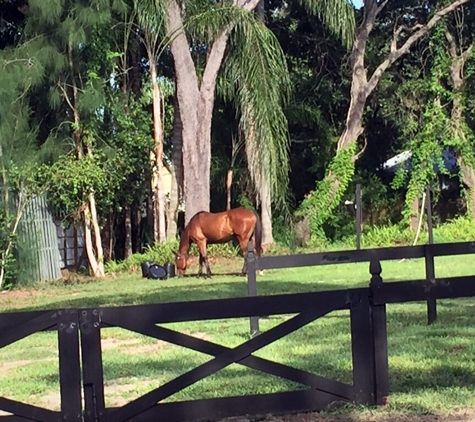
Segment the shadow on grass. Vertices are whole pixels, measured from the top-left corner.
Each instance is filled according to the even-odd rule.
[[[85,308],[101,306],[121,306],[130,305],[194,301],[242,297],[247,296],[247,284],[243,277],[242,282],[226,282],[192,285],[188,284],[181,286],[177,285],[167,286],[166,281],[150,280],[150,291],[145,293],[131,290],[127,292],[101,292],[94,296],[78,297],[65,296],[65,298],[57,301],[49,301],[48,306],[43,305],[29,304],[25,301],[23,307],[11,311],[15,312],[20,311],[49,310],[65,308]],[[311,292],[329,290],[328,288],[321,289],[322,285],[289,281],[284,283],[276,283],[270,280],[258,281],[258,294],[269,295]],[[333,284],[332,290],[345,289],[349,286],[344,284],[339,285]],[[190,276],[182,279],[188,279],[194,276]],[[235,278],[240,281],[238,277]]]

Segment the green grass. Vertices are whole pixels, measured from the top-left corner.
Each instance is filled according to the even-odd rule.
[[[426,326],[426,303],[388,305],[388,329],[390,380],[390,402],[385,408],[369,409],[351,406],[332,411],[368,413],[381,416],[399,413],[420,414],[446,414],[458,407],[475,407],[475,308],[473,299],[438,301],[438,320],[434,325]],[[42,285],[30,291],[13,291],[0,296],[0,312],[71,307],[87,307],[197,300],[243,296],[247,294],[246,278],[228,274],[239,270],[242,262],[238,259],[225,266],[212,266],[216,274],[211,280],[194,278],[196,267],[191,268],[191,276],[160,281],[142,279],[139,274],[126,274],[100,281],[63,285]],[[149,338],[118,328],[102,329],[106,405],[111,406],[121,405],[207,361],[211,357]],[[348,311],[337,311],[258,351],[256,355],[350,383],[352,370]],[[57,410],[59,385],[58,375],[57,340],[55,333],[38,333],[0,350],[0,395]],[[368,264],[344,264],[270,271],[258,277],[258,292],[265,295],[368,286],[369,278]],[[301,387],[295,384],[236,365],[231,366],[167,399],[179,400],[282,391]],[[230,347],[236,346],[249,338],[249,319],[235,319],[166,324],[171,328]],[[383,278],[386,282],[425,278],[423,260],[407,260],[403,262],[382,262]],[[443,277],[475,273],[470,256],[436,258],[436,276]],[[274,316],[260,320],[261,331],[269,329],[290,316]]]

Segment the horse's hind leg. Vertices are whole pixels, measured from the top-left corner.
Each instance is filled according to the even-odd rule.
[[[238,238],[239,243],[244,260],[244,263],[241,271],[242,275],[246,275],[247,273],[247,247],[248,241],[247,243],[246,239],[240,238]]]
[[[202,256],[200,252],[199,257],[199,268],[197,276],[198,278],[202,276],[203,257]]]

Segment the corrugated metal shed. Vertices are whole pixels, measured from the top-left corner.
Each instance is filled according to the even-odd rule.
[[[28,245],[28,273],[37,281],[55,280],[61,278],[61,259],[58,247],[58,239],[52,213],[48,208],[46,200],[44,196],[34,197],[25,208],[24,213],[20,221],[19,230],[19,237],[22,243]]]

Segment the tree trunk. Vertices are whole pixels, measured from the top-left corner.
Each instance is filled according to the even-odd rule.
[[[176,96],[174,96],[174,112],[173,135],[172,160],[171,172],[171,185],[170,200],[168,209],[167,228],[167,238],[172,239],[176,238],[178,233],[178,228],[177,224],[180,201],[183,195],[183,174],[182,149],[183,145],[182,138],[182,133],[183,129],[178,102]]]
[[[133,205],[132,216],[133,217],[132,224],[133,229],[132,236],[132,247],[133,253],[140,253],[142,249],[142,243],[141,222],[142,218],[141,209],[140,205]]]
[[[132,254],[132,224],[131,209],[130,204],[126,203],[123,207],[124,217],[124,228],[125,232],[124,251],[124,259],[129,258]]]
[[[177,98],[182,122],[184,181],[185,211],[185,226],[198,211],[209,211],[210,195],[211,133],[212,114],[214,105],[216,80],[218,72],[222,63],[229,35],[232,28],[231,26],[225,28],[217,36],[211,45],[201,81],[198,78],[195,66],[191,54],[191,49],[183,27],[182,12],[177,1],[173,0],[168,3],[167,11],[168,23],[168,32],[175,34],[170,44],[175,67]],[[259,0],[252,0],[248,2],[238,0],[234,5],[251,11],[255,8]]]
[[[425,25],[416,25],[411,29],[403,25],[395,28],[387,56],[377,67],[369,79],[365,65],[365,52],[369,36],[374,26],[377,16],[386,5],[388,1],[377,2],[377,0],[364,0],[364,14],[362,23],[357,29],[351,55],[352,79],[351,77],[350,103],[344,130],[337,143],[337,154],[332,163],[323,184],[312,194],[325,198],[324,204],[312,215],[319,215],[328,218],[333,210],[338,204],[340,198],[348,186],[354,171],[354,164],[358,159],[363,151],[352,153],[349,158],[350,162],[346,167],[336,162],[340,152],[352,147],[351,151],[356,151],[355,144],[363,131],[363,115],[367,99],[376,87],[384,73],[392,64],[410,51],[411,46],[424,36],[428,34],[431,30],[442,18],[470,0],[458,0],[439,10]],[[410,33],[401,46],[397,46],[400,36],[405,30]],[[341,170],[339,172],[330,169],[333,168]]]
[[[231,195],[233,176],[233,171],[231,167],[227,172],[225,185],[226,191],[226,210],[230,210],[231,208]]]
[[[261,207],[262,237],[262,245],[270,246],[274,243],[272,221],[272,201],[270,188],[268,179],[262,166],[260,166],[257,186],[259,190],[258,194],[260,199]],[[265,24],[265,4],[264,0],[260,0],[256,8],[256,12],[261,22]],[[251,143],[251,147],[257,148],[256,139]],[[255,155],[257,152],[253,152]]]
[[[99,223],[97,213],[97,209],[95,200],[95,196],[93,191],[91,191],[88,196],[89,201],[90,221],[94,234],[94,246],[97,258],[97,262],[96,271],[94,271],[94,276],[100,278],[105,276],[104,261],[104,257],[102,245],[101,235]],[[92,157],[91,145],[86,145],[86,152],[88,157]]]
[[[452,61],[450,67],[450,79],[453,95],[451,116],[452,130],[454,139],[458,139],[463,144],[459,147],[454,148],[457,162],[461,170],[461,178],[466,190],[466,197],[467,211],[472,218],[475,218],[475,173],[473,168],[469,161],[471,160],[464,159],[464,150],[471,153],[471,148],[468,144],[468,140],[465,133],[466,127],[466,123],[464,117],[464,90],[466,83],[466,79],[464,73],[465,63],[471,55],[473,48],[473,42],[464,50],[459,46],[460,54],[457,51],[457,45],[455,39],[447,29],[445,34],[449,45],[449,51]]]
[[[104,225],[102,233],[102,243],[104,254],[104,262],[109,262],[112,258],[112,235],[113,227],[112,223],[113,219],[112,218],[112,214],[109,214],[106,219]]]
[[[419,210],[420,204],[420,202],[418,197],[416,197],[412,202],[411,210],[410,223],[410,229],[414,231],[417,230],[419,218],[420,208]]]
[[[154,239],[155,243],[164,243],[166,239],[165,212],[165,198],[162,179],[163,163],[163,137],[164,139],[163,127],[162,96],[159,85],[155,59],[150,49],[148,49],[148,55],[153,97],[153,116],[154,138],[155,147],[154,148],[154,164],[153,169],[154,191]]]
[[[259,193],[261,205],[261,211],[262,233],[262,245],[266,245],[268,246],[274,243],[272,223],[272,210],[271,206],[272,204],[270,191],[267,179],[266,177],[262,177],[261,180],[260,192]]]
[[[97,212],[94,192],[91,190],[88,195],[88,201],[83,207],[84,224],[86,245],[86,250],[91,271],[94,276],[100,278],[105,276],[103,251],[101,237],[100,229],[97,216]],[[78,103],[78,88],[76,83],[72,52],[73,51],[71,43],[68,46],[68,63],[71,75],[71,80],[72,98],[70,98],[65,87],[61,86],[58,82],[58,87],[62,90],[64,98],[71,109],[73,115],[75,127],[73,137],[75,144],[77,160],[83,159],[85,149],[87,157],[92,157],[92,147],[88,144],[84,145],[82,141],[81,122],[79,111],[77,107]]]

